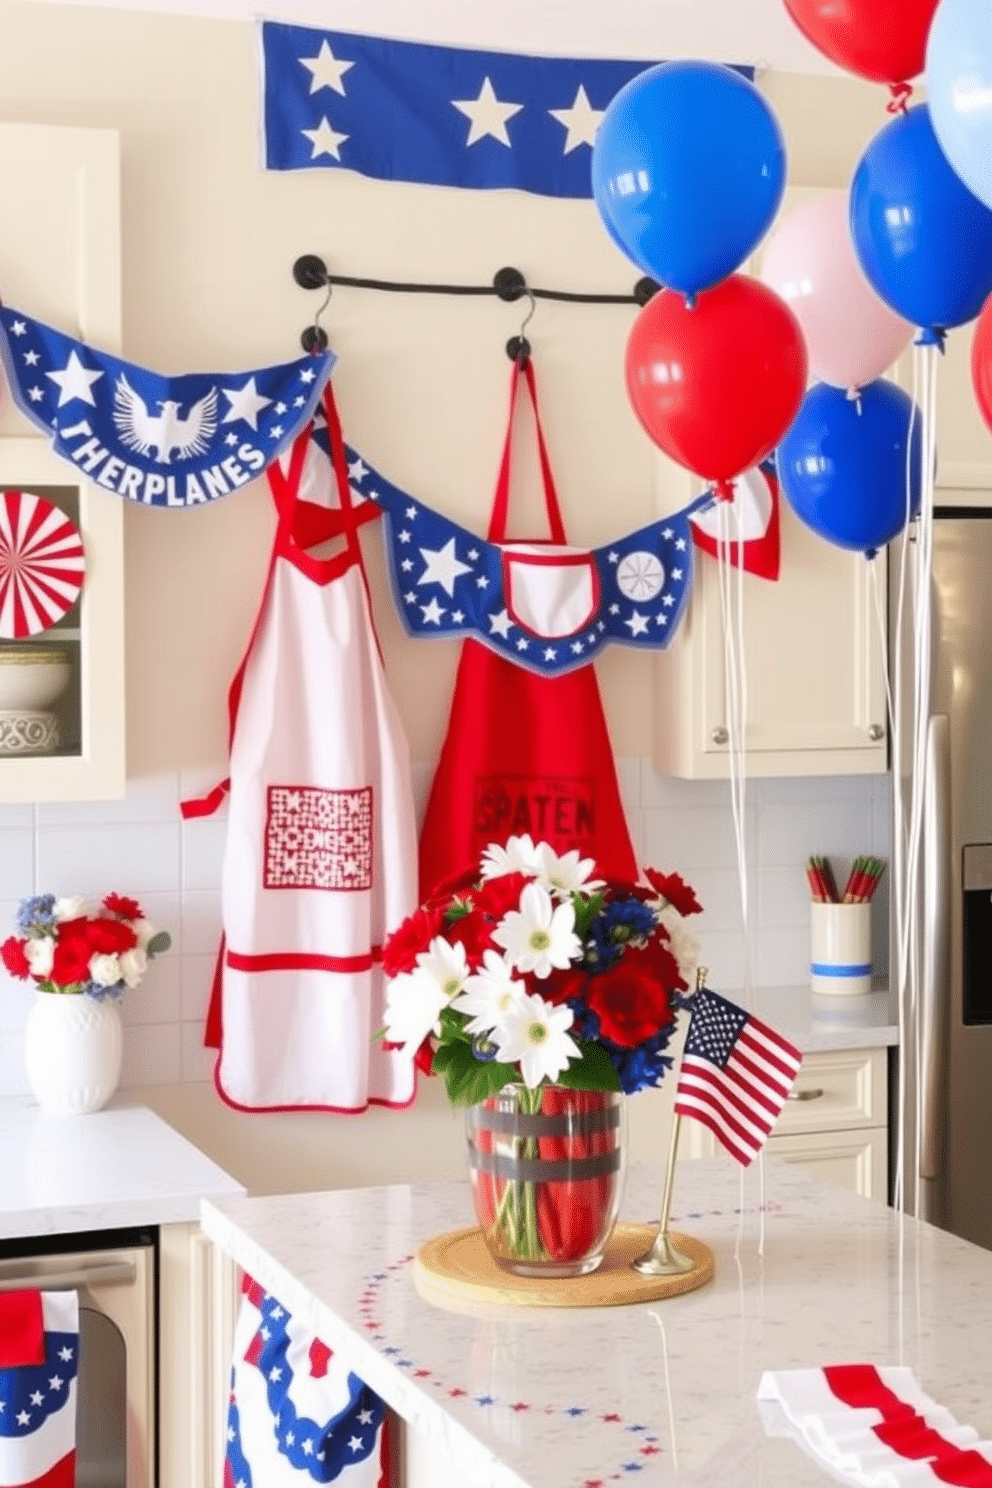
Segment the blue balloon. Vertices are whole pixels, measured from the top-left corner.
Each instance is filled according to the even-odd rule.
[[[977,316],[992,288],[992,212],[969,191],[947,161],[936,138],[927,105],[918,105],[886,126],[870,143],[855,171],[850,194],[850,223],[856,253],[868,280],[887,303],[913,325],[938,332],[967,323]]]
[[[992,208],[992,33],[988,0],[941,0],[933,18],[927,44],[925,80],[933,127],[942,150],[959,178],[987,206]]]
[[[600,123],[592,153],[592,190],[599,214],[611,238],[636,265],[664,286],[691,297],[736,272],[766,232],[778,210],[785,184],[786,156],[783,136],[769,105],[752,83],[729,67],[705,62],[680,61],[660,64],[636,76],[613,97]]]
[[[795,421],[779,445],[776,456],[779,480],[783,495],[801,520],[821,536],[843,548],[863,551],[872,556],[902,530],[908,518],[919,514],[921,485],[921,417],[911,398],[894,384],[882,378],[864,387],[855,398],[849,398],[844,390],[817,383],[807,391]],[[907,514],[907,447],[912,440],[909,468],[909,501]]]

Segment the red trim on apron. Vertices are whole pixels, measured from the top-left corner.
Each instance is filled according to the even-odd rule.
[[[521,551],[512,545],[507,545],[500,550],[504,592],[508,612],[517,625],[528,634],[539,639],[565,639],[587,628],[598,612],[601,600],[601,588],[599,571],[593,556],[587,552],[574,552],[566,553]],[[567,630],[537,629],[518,608],[514,599],[515,589],[512,571],[514,567],[559,568],[584,568],[588,571],[590,595],[588,608],[578,623],[571,624]]]
[[[346,957],[315,955],[304,953],[278,953],[247,955],[228,950],[225,958],[226,964],[237,970],[252,972],[287,970],[318,970],[338,973],[363,972],[382,961],[382,947],[373,947],[369,954]]]

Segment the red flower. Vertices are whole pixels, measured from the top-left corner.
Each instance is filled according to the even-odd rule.
[[[144,913],[138,901],[132,898],[114,893],[109,893],[102,901],[104,908],[110,913],[130,921],[144,919]]]
[[[99,917],[87,921],[87,938],[91,953],[110,954],[118,954],[133,948],[137,943],[137,936],[132,928],[121,920]]]
[[[93,953],[86,931],[86,920],[82,918],[62,923],[53,956],[53,964],[49,979],[57,985],[64,986],[89,980],[89,960]]]
[[[30,968],[25,953],[25,941],[15,937],[9,937],[0,948],[0,956],[4,965],[10,974],[21,979],[27,979],[30,975]]]
[[[666,985],[658,976],[656,959],[636,952],[628,952],[613,966],[589,979],[586,1005],[597,1015],[603,1036],[623,1048],[634,1048],[651,1037],[672,1021],[673,1014]],[[662,952],[674,963],[669,953]]]
[[[477,911],[498,923],[508,911],[519,909],[520,897],[525,886],[532,881],[535,875],[513,872],[485,881],[473,895],[475,906]]]
[[[474,972],[482,963],[485,949],[495,949],[491,934],[493,925],[474,911],[472,913],[458,917],[448,925],[444,932],[446,940],[453,945],[459,943],[463,945],[469,966]]]
[[[646,868],[644,872],[646,877],[659,896],[665,899],[680,915],[684,916],[703,911],[703,907],[696,898],[694,890],[676,873],[665,875],[652,868]]]
[[[553,1005],[559,1005],[581,998],[587,989],[588,981],[586,972],[578,967],[572,966],[567,968],[553,970],[548,977],[537,982],[536,989],[544,1001]]]
[[[431,940],[443,930],[443,915],[438,907],[419,908],[388,936],[383,947],[382,962],[386,977],[391,978],[414,969],[417,955],[427,950]]]

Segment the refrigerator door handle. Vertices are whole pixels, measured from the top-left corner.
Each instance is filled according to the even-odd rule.
[[[923,834],[924,839],[922,982],[919,1011],[920,1088],[919,1101],[921,1127],[920,1180],[938,1180],[942,1170],[944,1070],[949,1014],[949,954],[950,928],[948,894],[950,871],[950,736],[948,716],[941,714],[930,717],[927,734]],[[923,1218],[930,1218],[935,1195],[923,1185]]]

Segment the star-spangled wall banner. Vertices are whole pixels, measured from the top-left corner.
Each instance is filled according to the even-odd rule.
[[[682,509],[596,550],[539,543],[492,543],[438,513],[384,478],[347,445],[349,487],[354,500],[375,503],[386,515],[383,534],[393,599],[407,633],[418,638],[473,638],[519,666],[543,676],[561,676],[588,663],[611,643],[662,650],[675,634],[691,591],[694,560],[690,517],[712,499],[707,492]],[[320,431],[314,431],[314,445],[320,448]]]
[[[136,503],[159,507],[189,508],[223,497],[258,477],[310,422],[336,359],[330,352],[304,356],[293,362],[242,372],[162,375],[98,350],[8,306],[0,305],[0,356],[15,403],[51,440],[53,449],[89,481]]]
[[[516,188],[544,196],[591,198],[591,151],[598,123],[611,99],[628,81],[655,64],[650,61],[535,56],[432,45],[264,21],[258,24],[262,75],[264,163],[267,169],[340,168],[378,179],[470,188]],[[753,80],[754,68],[735,67],[743,76]]]

